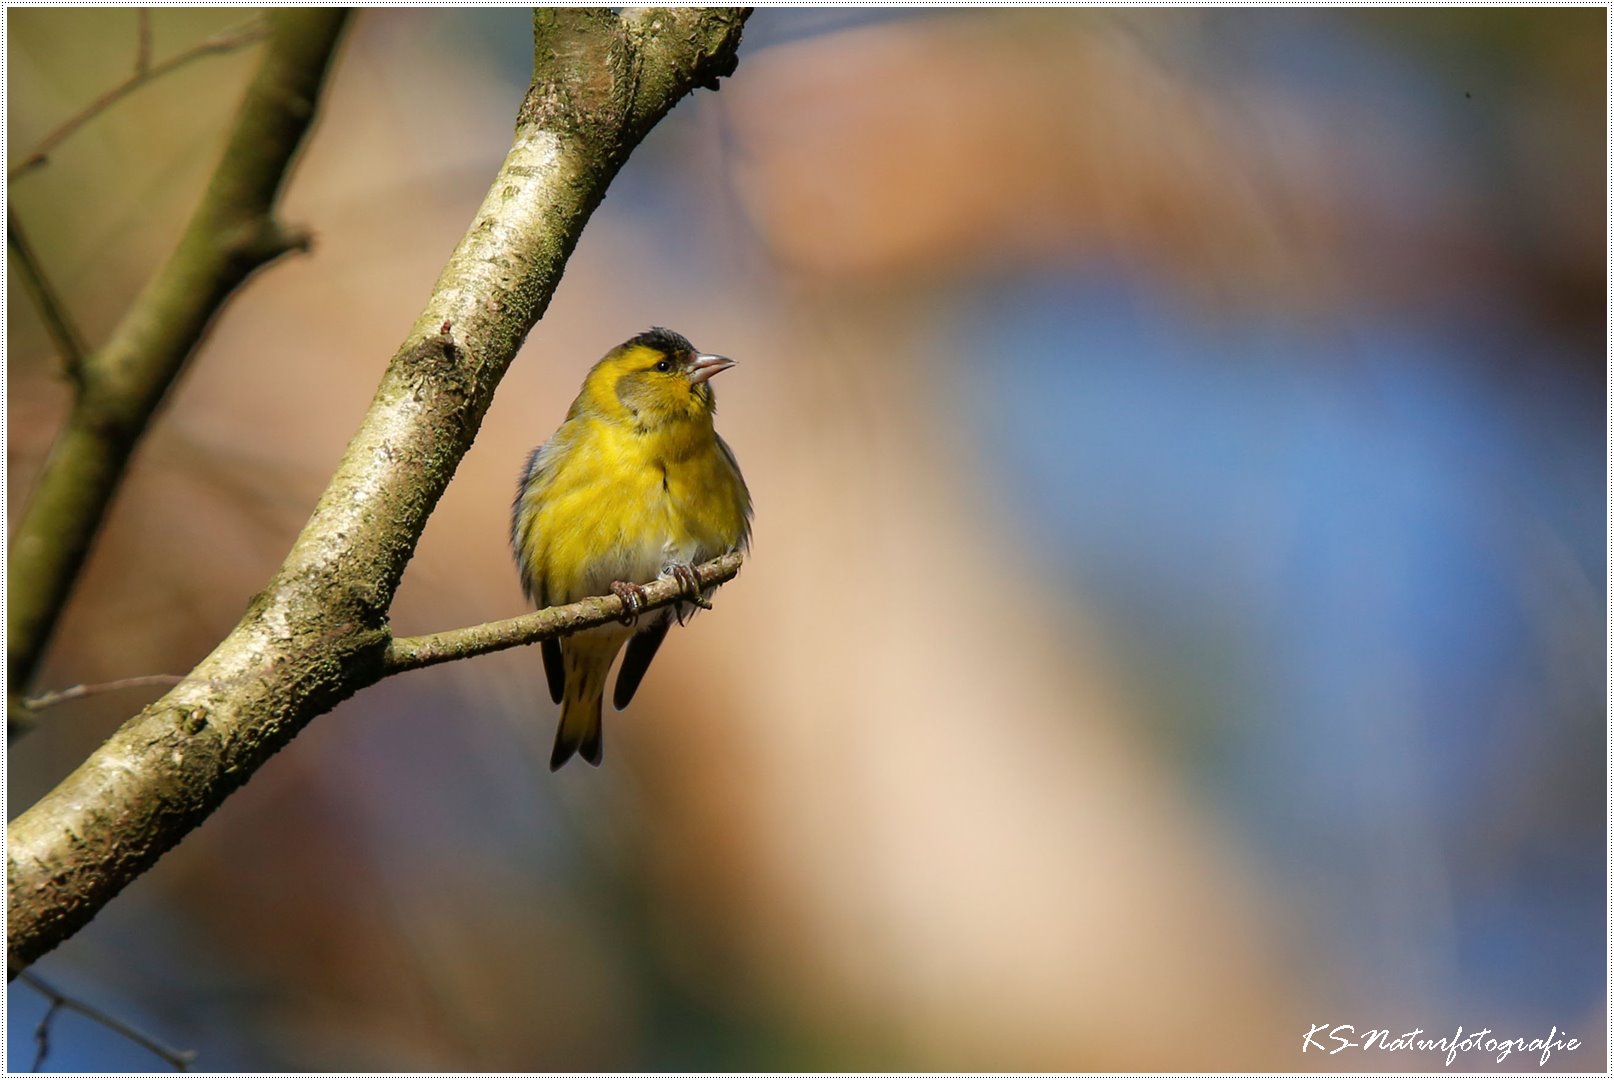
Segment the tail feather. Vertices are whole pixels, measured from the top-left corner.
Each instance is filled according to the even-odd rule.
[[[579,750],[584,760],[594,767],[600,766],[603,758],[603,723],[597,715],[593,725],[585,735]],[[595,706],[596,715],[600,710],[600,703],[596,699]]]
[[[593,766],[601,765],[603,757],[602,708],[606,677],[616,652],[621,648],[622,636],[616,635],[585,638],[579,635],[580,640],[566,642],[561,647],[564,663],[564,697],[550,765],[552,771],[557,770],[578,753]]]
[[[584,760],[595,766],[600,765],[602,758],[602,704],[600,695],[596,692],[585,699],[569,695],[564,703],[550,762],[551,771],[557,770],[580,751]]]

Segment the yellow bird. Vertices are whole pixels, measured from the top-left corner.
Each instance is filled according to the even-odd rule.
[[[676,614],[663,608],[634,628],[644,592],[639,584],[665,575],[684,583],[694,603],[706,607],[712,588],[703,590],[693,566],[747,545],[751,510],[749,494],[732,451],[714,429],[715,397],[708,380],[735,364],[726,357],[698,352],[683,336],[658,326],[609,351],[589,372],[561,427],[529,456],[512,509],[511,539],[524,590],[539,609],[613,591],[628,609],[623,626],[602,627],[541,643],[550,695],[563,706],[550,766],[556,770],[578,752],[596,767],[602,760],[601,710],[606,678],[617,653],[628,643],[612,700],[619,711],[629,703]]]

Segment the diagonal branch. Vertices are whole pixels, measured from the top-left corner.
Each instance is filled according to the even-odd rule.
[[[269,15],[269,44],[241,106],[223,156],[177,248],[127,312],[104,347],[83,357],[79,367],[80,387],[66,425],[54,443],[11,537],[7,567],[7,677],[12,699],[27,688],[133,452],[158,407],[229,296],[253,271],[306,241],[283,232],[272,216],[286,175],[314,115],[314,106],[346,14],[339,11],[295,10]]]
[[[58,351],[63,371],[76,383],[82,379],[82,366],[86,350],[81,336],[51,283],[24,232],[13,208],[7,205],[7,241],[20,266],[22,282],[32,297],[44,321],[46,329]]]
[[[581,231],[631,150],[683,96],[734,71],[745,11],[736,9],[564,9],[534,11],[534,81],[519,112],[513,145],[422,312],[393,359],[334,476],[281,567],[232,632],[172,691],[131,719],[82,765],[8,827],[8,971],[13,975],[82,927],[96,912],[211,813],[311,719],[388,674],[387,608],[429,516],[475,436],[499,380],[552,295]]]
[[[45,163],[55,148],[91,120],[147,83],[204,56],[234,51],[262,40],[270,33],[262,19],[255,19],[220,32],[155,65],[150,63],[151,37],[149,13],[141,10],[134,72],[123,81],[107,90],[78,112],[69,117],[45,136],[7,172],[7,180],[11,182]]]

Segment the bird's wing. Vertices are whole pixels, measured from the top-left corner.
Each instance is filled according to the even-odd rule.
[[[733,451],[722,437],[713,433],[719,450],[731,469],[742,501],[742,525],[740,534],[734,546],[735,550],[744,551],[748,549],[750,539],[752,508],[750,494]]]
[[[539,499],[552,482],[563,443],[559,432],[531,453],[521,475],[511,513],[511,539],[524,590],[538,608],[549,606],[548,590],[541,569],[534,567],[528,553],[534,549],[535,539],[531,534],[537,516],[531,506],[523,514],[523,505],[530,495]],[[565,669],[559,642],[553,639],[542,642],[541,651],[549,688],[553,701],[560,704],[565,694]]]
[[[523,589],[538,608],[547,607],[549,603],[541,573],[536,575],[527,554],[534,548],[532,533],[537,517],[530,505],[523,514],[523,506],[530,497],[541,498],[552,482],[563,452],[570,444],[570,440],[561,438],[565,430],[564,426],[555,435],[532,451],[522,472],[511,508],[511,541],[522,580]]]
[[[659,619],[649,627],[639,632],[630,639],[620,668],[613,698],[614,707],[620,711],[630,703],[643,677],[667,633],[672,621],[669,615]]]

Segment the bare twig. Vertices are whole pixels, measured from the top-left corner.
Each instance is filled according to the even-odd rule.
[[[62,1007],[63,1001],[59,998],[51,998],[47,1009],[35,1029],[36,1055],[30,1071],[39,1072],[49,1052],[51,1027],[56,1015]]]
[[[167,674],[156,674],[129,677],[98,684],[81,684],[29,697],[13,695],[7,703],[13,712],[19,709],[23,711],[22,724],[30,723],[35,712],[83,697],[141,687],[162,686],[181,686],[191,681],[190,677]],[[276,655],[260,668],[241,672],[232,680],[212,680],[209,685],[213,690],[229,690],[248,679],[265,677],[273,674],[276,668],[289,660],[312,654],[329,641],[352,628],[350,623],[334,628],[288,655]]]
[[[519,617],[424,636],[393,638],[384,655],[384,675],[389,675],[520,646],[581,631],[616,621],[625,613],[622,599],[612,595],[589,598],[567,605],[547,608]],[[669,577],[644,585],[643,613],[690,598],[682,584]],[[730,581],[739,571],[744,557],[735,551],[696,567],[702,585],[708,587]]]
[[[129,1023],[62,992],[32,972],[22,972],[18,978],[43,996],[51,1003],[35,1030],[36,1055],[31,1070],[35,1072],[40,1070],[49,1051],[51,1024],[62,1009],[76,1012],[156,1055],[176,1071],[186,1071],[196,1052],[175,1049]]]
[[[42,693],[22,700],[22,705],[29,710],[36,711],[88,696],[140,687],[177,685],[184,680],[183,676],[163,674],[130,677],[97,684],[79,684],[59,690]]]
[[[102,94],[78,112],[72,115],[41,139],[39,143],[8,171],[7,178],[11,181],[44,164],[59,145],[85,124],[147,83],[204,56],[234,51],[262,40],[269,34],[264,20],[256,19],[222,31],[155,65],[150,63],[149,19],[142,17],[141,36],[134,74]]]
[[[145,76],[149,71],[151,63],[153,39],[151,16],[150,11],[142,8],[137,11],[137,47],[134,73],[136,77]]]
[[[285,9],[266,15],[270,39],[242,102],[221,159],[177,247],[120,320],[105,343],[83,357],[75,402],[16,521],[7,556],[7,613],[8,737],[14,737],[27,729],[25,711],[8,707],[27,688],[137,445],[162,402],[232,293],[255,271],[305,240],[281,227],[275,216],[281,188],[315,113],[319,92],[347,13],[333,10]],[[204,42],[214,51],[262,34],[256,24]],[[176,58],[151,67],[151,77],[175,66]]]
[[[39,309],[47,331],[59,353],[64,373],[76,382],[81,379],[85,348],[83,340],[51,283],[24,232],[13,208],[7,205],[7,243],[18,260],[21,271],[21,279]]]

